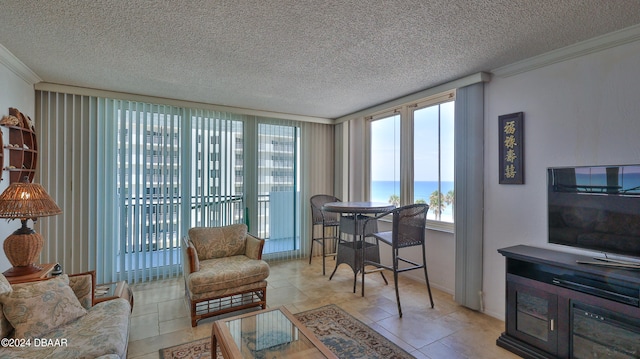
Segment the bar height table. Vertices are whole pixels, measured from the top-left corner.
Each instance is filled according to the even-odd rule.
[[[357,277],[358,272],[363,271],[364,258],[370,261],[375,261],[379,262],[379,248],[377,243],[370,243],[365,240],[364,228],[362,228],[364,221],[363,217],[367,214],[375,214],[385,212],[396,208],[392,204],[376,202],[331,202],[325,204],[322,209],[328,212],[340,213],[348,216],[352,216],[352,218],[341,217],[341,222],[344,220],[353,220],[353,241],[349,242],[340,238],[338,242],[336,261],[336,265],[329,279],[331,280],[337,269],[340,264],[345,263],[351,267],[354,273],[354,282],[353,291],[355,294]],[[388,283],[382,272],[380,273],[386,283]]]

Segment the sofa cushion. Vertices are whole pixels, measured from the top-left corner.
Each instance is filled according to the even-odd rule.
[[[4,314],[15,329],[14,337],[30,339],[39,337],[88,313],[81,305],[69,285],[69,280],[67,274],[62,276],[35,283],[28,283],[15,285],[12,292],[0,296]]]
[[[110,354],[115,354],[122,358],[126,357],[129,334],[129,324],[131,309],[129,301],[119,298],[98,303],[88,311],[86,315],[45,335],[47,339],[58,339],[67,338],[70,346],[57,348],[60,354],[66,355],[70,358],[94,358],[101,355]]]
[[[247,226],[243,224],[235,224],[222,227],[196,227],[189,229],[188,235],[196,250],[200,261],[215,258],[227,257],[244,254],[245,250],[247,230]]]
[[[6,318],[3,312],[3,306],[0,302],[0,337],[4,338],[8,336],[13,330],[13,328],[9,322]],[[12,288],[10,284],[4,275],[0,273],[0,296],[11,292]]]
[[[86,315],[37,338],[52,343],[65,341],[66,345],[24,348],[14,347],[0,348],[0,358],[27,358],[31,359],[44,358],[67,358],[71,359],[106,358],[126,358],[129,333],[130,306],[127,300],[119,298],[99,303],[90,309]]]
[[[188,276],[187,286],[191,293],[196,294],[208,293],[224,289],[233,288],[252,283],[259,282],[265,279],[269,276],[269,267],[266,261],[251,259],[243,255],[235,256],[203,261],[200,262],[200,271],[192,273]]]

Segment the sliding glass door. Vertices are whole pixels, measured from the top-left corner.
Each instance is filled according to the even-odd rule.
[[[129,280],[138,278],[159,277],[176,270],[180,261],[179,247],[182,197],[180,191],[181,176],[179,171],[181,163],[180,149],[181,145],[179,129],[182,117],[178,108],[123,101],[107,101],[107,114],[112,110],[117,127],[115,189],[117,196],[114,211],[120,240],[116,243],[115,271]]]
[[[279,125],[260,123],[257,130],[257,139],[258,143],[257,154],[257,193],[258,199],[256,234],[260,237],[266,239],[264,254],[272,256],[288,255],[300,249],[300,235],[299,212],[300,201],[299,178],[300,129],[293,126]]]
[[[190,166],[184,166],[185,177],[190,179],[183,187],[182,192],[189,195],[189,209],[190,227],[219,226],[245,222],[244,213],[245,206],[244,185],[244,124],[241,120],[241,116],[213,111],[193,110],[189,112],[189,132],[184,134],[189,145],[184,147],[189,152],[184,154],[189,160]]]
[[[219,226],[246,222],[252,234],[263,238],[267,241],[263,258],[299,258],[308,253],[309,240],[300,233],[309,233],[308,208],[301,199],[316,193],[331,193],[333,186],[332,159],[317,156],[333,146],[333,126],[325,124],[266,118],[220,111],[79,95],[37,91],[37,114],[42,161],[38,177],[66,214],[38,223],[48,244],[43,252],[43,262],[58,262],[71,274],[95,269],[98,283],[125,279],[132,283],[177,276],[181,273],[181,239],[193,226]]]

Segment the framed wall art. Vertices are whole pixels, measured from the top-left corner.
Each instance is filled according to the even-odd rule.
[[[524,137],[524,116],[523,112],[520,112],[499,116],[499,184],[524,184],[524,145],[523,141]]]

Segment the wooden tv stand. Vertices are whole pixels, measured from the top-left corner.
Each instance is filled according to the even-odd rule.
[[[498,250],[506,259],[506,331],[496,340],[498,345],[525,358],[590,358],[599,357],[640,358],[640,270],[614,268],[578,263],[576,261],[594,261],[589,257],[529,246],[519,245]]]

